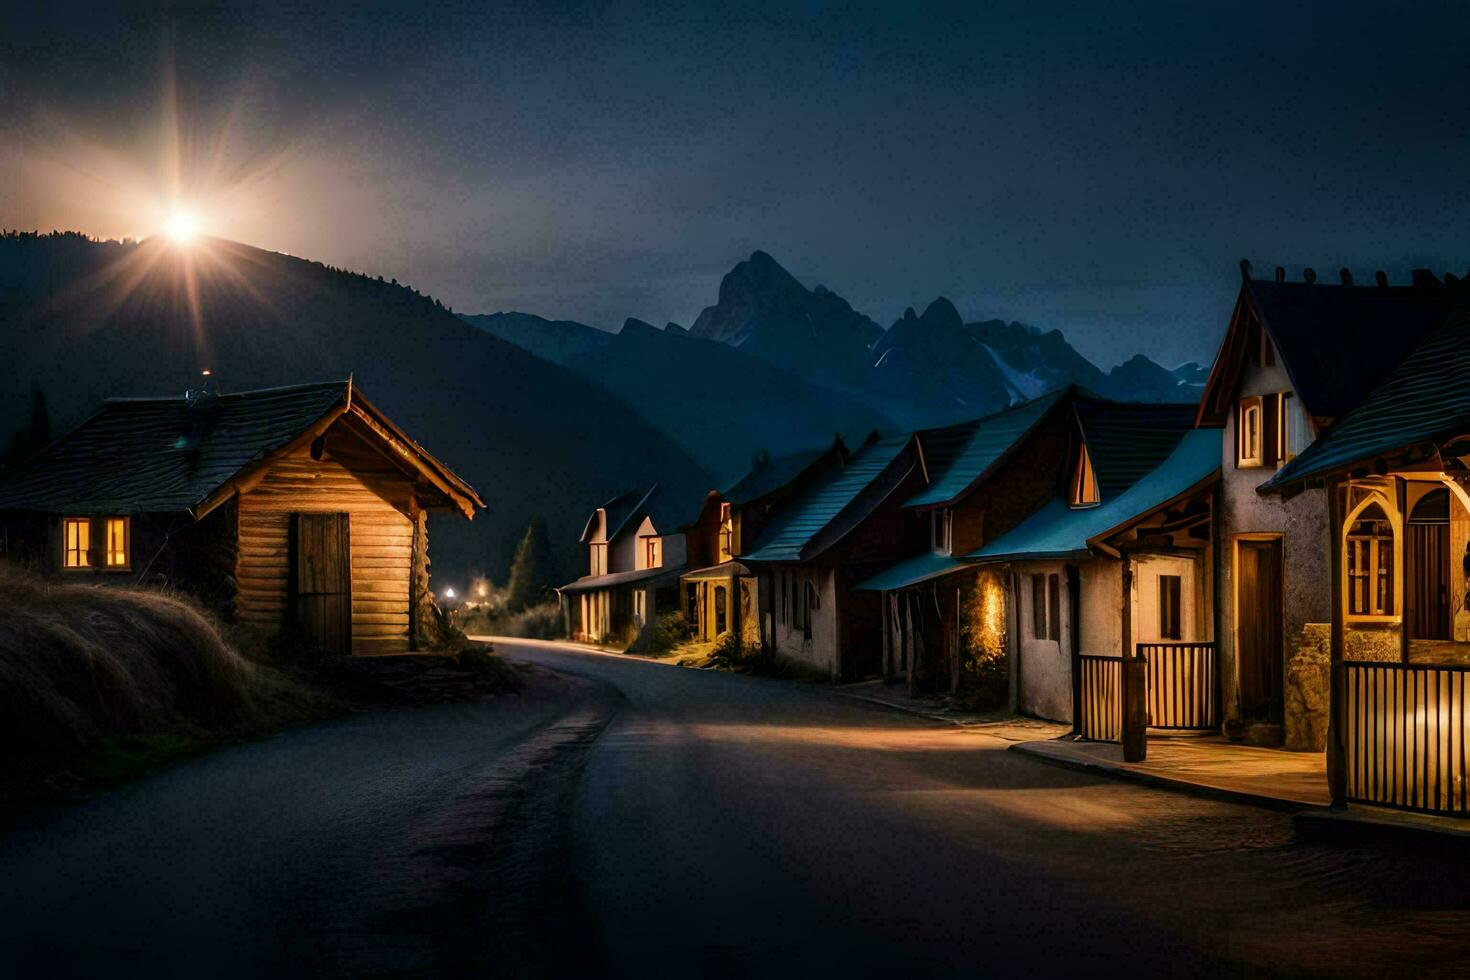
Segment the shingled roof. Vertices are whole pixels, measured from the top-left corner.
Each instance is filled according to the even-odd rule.
[[[917,508],[947,504],[964,494],[988,473],[1071,389],[1063,389],[989,416],[952,425],[920,431],[917,435],[928,473],[929,485],[905,503],[906,507]]]
[[[220,495],[237,475],[258,465],[315,429],[323,430],[354,403],[425,468],[467,514],[482,503],[470,487],[436,461],[354,392],[350,380],[205,396],[191,402],[184,397],[115,399],[43,452],[0,477],[0,509],[61,513],[159,513],[188,511],[200,516],[221,499]]]
[[[798,561],[813,557],[809,547],[820,533],[828,528],[876,480],[880,477],[911,442],[911,436],[905,435],[874,440],[858,450],[846,465],[818,481],[788,504],[762,534],[752,550],[742,556],[742,562]]]
[[[736,482],[720,493],[725,501],[736,507],[742,506],[778,490],[797,478],[824,457],[835,452],[842,452],[840,440],[832,446],[827,448],[795,452],[777,457],[760,459]]]
[[[1095,471],[1099,489],[1104,502],[1131,486],[1162,463],[1171,454],[1185,432],[1193,428],[1196,411],[1195,405],[1171,404],[1124,403],[1088,396],[1079,396],[1075,405],[1078,421]]]
[[[1463,308],[1424,341],[1365,400],[1260,487],[1261,492],[1278,491],[1311,478],[1358,465],[1379,455],[1426,444],[1439,444],[1470,432],[1470,329],[1470,308]]]
[[[1251,317],[1259,320],[1270,338],[1298,397],[1312,415],[1337,419],[1358,405],[1421,340],[1444,321],[1464,296],[1463,290],[1433,284],[1424,277],[1428,284],[1405,286],[1361,286],[1246,279],[1235,312],[1211,373],[1200,406],[1200,422],[1219,424],[1237,383],[1248,346],[1243,335]]]

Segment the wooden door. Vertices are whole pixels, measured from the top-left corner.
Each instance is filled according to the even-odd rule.
[[[293,514],[293,556],[294,607],[297,623],[324,652],[347,655],[351,653],[351,625],[350,519],[347,513],[310,514]]]
[[[1405,617],[1411,639],[1447,640],[1451,638],[1450,571],[1450,550],[1449,531],[1450,501],[1448,488],[1440,487],[1426,492],[1417,502],[1410,513],[1406,543],[1405,592]]]
[[[1237,654],[1242,720],[1280,724],[1284,716],[1283,673],[1284,612],[1281,544],[1279,540],[1243,541],[1238,542],[1237,611]]]

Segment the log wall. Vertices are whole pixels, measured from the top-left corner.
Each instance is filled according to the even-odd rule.
[[[287,622],[290,600],[290,533],[292,512],[345,512],[350,514],[352,617],[352,649],[355,654],[394,652],[409,649],[409,600],[414,541],[413,526],[406,513],[411,508],[412,486],[409,480],[386,465],[350,435],[329,433],[319,461],[307,449],[277,462],[259,484],[239,497],[239,546],[236,567],[236,619],[265,629],[278,630]]]

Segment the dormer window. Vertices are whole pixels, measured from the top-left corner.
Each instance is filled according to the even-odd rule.
[[[951,553],[952,547],[952,511],[947,508],[931,511],[931,547],[934,552],[947,555]]]
[[[1095,471],[1086,446],[1082,444],[1079,448],[1071,486],[1071,506],[1076,507],[1096,506],[1100,500]]]
[[[650,536],[646,538],[644,543],[645,551],[645,568],[656,568],[661,566],[661,562],[660,543],[657,537]]]

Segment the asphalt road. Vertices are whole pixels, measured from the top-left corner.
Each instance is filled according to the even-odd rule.
[[[525,695],[491,704],[361,715],[228,750],[83,804],[37,814],[0,838],[0,961],[28,974],[384,975],[861,976],[1096,973],[1457,973],[1470,949],[1470,867],[1453,854],[1298,841],[1289,816],[1102,780],[1006,752],[1006,742],[853,701],[821,686],[691,670],[537,644],[498,641],[501,653],[549,667]]]

